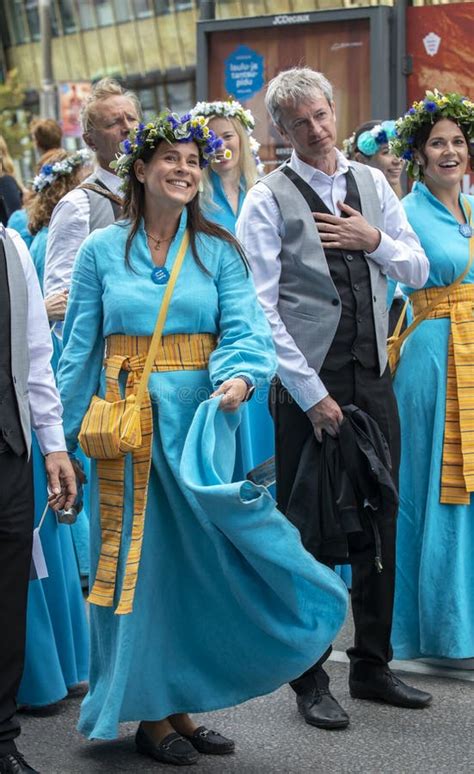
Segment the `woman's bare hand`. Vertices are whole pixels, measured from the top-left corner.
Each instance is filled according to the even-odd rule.
[[[45,305],[49,321],[60,321],[64,320],[66,311],[68,295],[68,290],[64,290],[59,293],[52,295],[45,299]]]

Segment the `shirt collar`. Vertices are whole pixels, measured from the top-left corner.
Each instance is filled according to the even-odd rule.
[[[121,178],[111,172],[108,171],[101,167],[97,167],[95,173],[96,178],[100,180],[108,189],[112,193],[116,195],[121,195],[121,191],[120,189],[123,182]]]
[[[346,174],[349,168],[349,163],[345,156],[336,148],[336,153],[337,163],[336,172],[330,176],[308,164],[299,158],[294,150],[292,152],[290,162],[290,166],[309,184],[314,180],[333,180],[341,175]]]

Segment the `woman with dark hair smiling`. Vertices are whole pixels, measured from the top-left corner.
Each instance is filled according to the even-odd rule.
[[[396,595],[392,635],[395,656],[402,659],[424,657],[471,659],[474,655],[474,505],[471,500],[474,489],[474,449],[472,443],[474,420],[474,319],[472,315],[474,300],[474,196],[461,194],[461,183],[470,159],[470,144],[474,137],[474,103],[458,95],[435,92],[427,92],[424,100],[414,103],[406,115],[397,122],[397,138],[393,144],[393,151],[406,160],[408,174],[416,180],[413,191],[402,201],[409,221],[417,234],[430,261],[430,273],[425,288],[416,292],[403,288],[411,297],[415,318],[420,324],[406,339],[394,384],[399,406],[402,431],[402,450],[398,531]]]
[[[272,690],[303,671],[326,649],[345,614],[346,594],[341,581],[303,550],[298,534],[277,510],[267,491],[249,482],[230,483],[235,462],[235,432],[239,422],[239,407],[275,369],[275,356],[267,323],[258,304],[247,264],[233,235],[202,217],[199,204],[201,169],[221,146],[204,118],[163,114],[132,132],[115,167],[124,182],[126,220],[92,234],[84,243],[75,263],[64,333],[65,344],[58,377],[63,402],[67,443],[73,453],[78,437],[97,462],[91,466],[91,550],[92,558],[90,690],[81,710],[80,729],[91,738],[116,738],[120,721],[141,721],[136,737],[137,750],[159,761],[181,765],[196,763],[199,753],[226,754],[234,751],[233,741],[194,723],[187,713],[207,711],[231,705]],[[118,431],[122,450],[125,436],[131,453],[122,456],[109,449],[111,423],[96,422],[97,412],[119,409],[126,394],[125,406],[140,407],[136,443],[127,432],[126,414]],[[105,338],[107,367],[101,378]]]

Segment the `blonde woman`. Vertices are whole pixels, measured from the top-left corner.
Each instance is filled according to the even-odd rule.
[[[258,155],[259,144],[252,135],[255,125],[253,114],[234,99],[229,101],[198,102],[190,115],[205,115],[209,120],[208,126],[222,141],[222,146],[213,163],[203,172],[202,181],[204,210],[208,218],[235,234],[237,220],[247,193],[263,172],[263,166]],[[261,388],[255,395],[252,403],[244,407],[238,435],[238,447],[234,477],[238,479],[245,478],[249,471],[272,456],[274,451],[274,434],[273,423],[268,408],[268,388]]]
[[[8,151],[8,148],[4,138],[0,134],[0,221],[5,227],[11,214],[22,207],[23,192],[15,177],[15,171],[12,159]]]

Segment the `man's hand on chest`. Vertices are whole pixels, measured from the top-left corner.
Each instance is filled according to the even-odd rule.
[[[346,214],[346,218],[324,213],[313,213],[316,224],[323,247],[331,249],[360,250],[371,253],[380,245],[381,235],[379,230],[369,224],[362,214],[343,202],[338,202],[338,206],[342,213]]]

